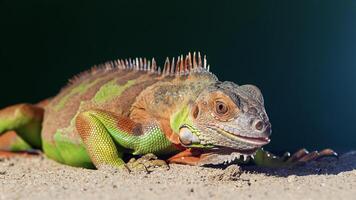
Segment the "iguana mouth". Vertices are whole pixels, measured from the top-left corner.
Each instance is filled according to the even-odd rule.
[[[179,136],[180,143],[184,146],[194,149],[194,151],[200,152],[201,158],[200,165],[211,164],[227,164],[237,160],[244,162],[249,160],[249,158],[253,156],[260,147],[266,144],[270,141],[268,138],[262,137],[258,138],[242,136],[237,134],[237,132],[230,128],[221,129],[217,126],[213,125],[206,127],[215,133],[220,134],[234,141],[243,143],[240,149],[238,143],[235,145],[211,144],[198,136],[192,132],[192,127],[185,125],[180,127]]]
[[[242,162],[247,162],[251,158],[253,159],[256,152],[260,147],[270,142],[270,139],[267,137],[250,137],[239,135],[236,129],[235,129],[224,126],[213,125],[208,127],[220,134],[234,141],[238,141],[248,145],[251,148],[245,148],[231,147],[220,145],[213,145],[213,147],[208,149],[203,149],[202,159],[199,165],[205,165],[214,164],[212,165],[221,164],[228,164],[237,160],[239,160]]]
[[[223,126],[215,125],[211,127],[211,128],[215,129],[217,132],[235,141],[239,141],[256,146],[258,146],[260,147],[269,143],[270,141],[271,140],[267,137],[252,137],[244,136],[240,135],[236,129]]]
[[[211,165],[224,164],[229,164],[234,161],[239,160],[242,162],[247,162],[250,158],[254,158],[254,154],[255,154],[258,148],[247,149],[241,150],[243,149],[236,149],[227,147],[219,146],[215,146],[214,148],[210,149],[205,149],[201,151],[204,153],[202,153],[200,165],[206,165],[213,164]]]

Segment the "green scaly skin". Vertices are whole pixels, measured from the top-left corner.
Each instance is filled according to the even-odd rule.
[[[84,138],[83,137],[86,148],[90,150],[91,160],[95,163],[97,168],[108,165],[118,167],[123,166],[124,162],[122,159],[123,151],[118,151],[116,144],[118,144],[123,148],[127,150],[134,155],[142,155],[150,153],[159,154],[173,152],[172,144],[165,136],[161,129],[157,125],[153,123],[147,127],[143,135],[136,136],[123,130],[120,130],[117,125],[117,117],[113,114],[102,111],[88,111],[81,114],[77,119],[77,123],[80,122],[91,125],[89,136]],[[78,127],[80,133],[83,127]]]
[[[178,59],[178,63],[174,66],[166,63],[161,75],[157,69],[152,59],[152,65],[146,64],[146,60],[127,61],[119,60],[113,63],[105,64],[101,69],[94,69],[81,75],[46,104],[31,105],[27,104],[16,105],[0,110],[0,135],[9,131],[16,131],[17,136],[2,144],[0,139],[0,149],[13,150],[42,149],[46,156],[61,163],[73,166],[89,168],[101,168],[107,166],[121,168],[126,165],[123,159],[123,154],[142,155],[148,154],[163,155],[175,155],[168,161],[177,163],[203,165],[208,164],[217,164],[236,159],[245,160],[246,156],[250,156],[255,153],[254,162],[259,165],[276,167],[293,165],[299,161],[308,161],[327,155],[335,155],[332,150],[319,153],[302,151],[288,159],[276,157],[260,148],[263,144],[269,143],[266,138],[270,135],[270,125],[264,109],[262,96],[257,88],[249,85],[239,86],[230,82],[219,82],[216,77],[207,70],[206,62],[202,62],[201,58],[189,54],[184,61],[182,57]],[[262,128],[256,125],[259,119]],[[153,156],[148,156],[144,158],[150,160]],[[249,138],[257,138],[251,142]],[[197,149],[200,153],[196,154]],[[189,71],[188,75],[184,74]]]

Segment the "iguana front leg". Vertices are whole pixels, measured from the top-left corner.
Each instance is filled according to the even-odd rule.
[[[276,156],[267,151],[262,150],[264,149],[259,149],[256,153],[253,159],[253,161],[256,165],[260,166],[271,167],[288,167],[307,163],[308,162],[319,159],[323,157],[337,157],[337,153],[330,149],[325,149],[319,152],[317,151],[309,152],[305,149],[302,149],[298,151],[292,155],[291,156],[289,152],[285,153],[282,157]]]
[[[91,159],[96,168],[100,168],[107,166],[121,168],[126,166],[122,158],[124,150],[129,151],[135,155],[143,155],[149,153],[155,153],[171,143],[165,139],[164,135],[158,125],[152,122],[144,124],[136,123],[129,118],[116,115],[116,114],[100,110],[90,110],[79,114],[76,120],[76,127],[85,145]],[[142,159],[148,162],[152,161],[152,159]],[[133,167],[137,165],[129,165]]]
[[[180,164],[193,165],[199,165],[199,163],[201,160],[202,159],[201,156],[203,153],[203,151],[198,149],[191,149],[189,148],[169,158],[168,161],[170,163]]]

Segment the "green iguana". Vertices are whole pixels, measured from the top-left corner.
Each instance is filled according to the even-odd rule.
[[[149,166],[163,164],[154,159],[152,155],[171,155],[167,162],[195,165],[220,164],[235,161],[245,162],[251,160],[260,165],[269,166],[284,166],[316,159],[323,156],[337,155],[334,151],[327,149],[320,152],[309,153],[305,150],[300,150],[292,156],[276,157],[262,150],[262,146],[270,142],[271,126],[265,110],[263,97],[259,89],[252,85],[239,85],[227,81],[221,82],[211,73],[205,57],[190,53],[185,58],[181,56],[176,60],[167,58],[163,69],[158,68],[154,59],[150,60],[139,58],[112,61],[92,68],[76,77],[52,99],[35,105],[27,104],[14,105],[0,110],[0,134],[7,133],[1,138],[0,147],[4,150],[18,150],[41,149],[47,157],[67,165],[90,168],[100,168],[105,166],[133,168],[140,165]],[[127,165],[123,159],[123,154],[136,155],[149,155],[143,157],[145,161],[134,160]]]

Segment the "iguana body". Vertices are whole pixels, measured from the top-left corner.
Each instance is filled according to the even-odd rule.
[[[269,141],[271,126],[264,108],[262,95],[256,87],[251,85],[239,86],[230,82],[221,82],[209,71],[205,60],[198,56],[188,54],[185,59],[179,57],[176,64],[168,58],[162,71],[157,69],[154,59],[150,62],[145,59],[121,60],[104,64],[80,75],[72,80],[70,84],[44,106],[40,105],[21,104],[6,108],[0,111],[0,134],[13,129],[30,147],[42,149],[47,157],[68,165],[83,167],[94,167],[98,168],[108,165],[114,167],[124,167],[123,154],[144,155],[150,153],[158,155],[175,155],[168,160],[172,162],[190,164],[217,164],[230,161],[243,155],[251,155],[257,152],[256,163],[269,165],[282,164],[281,159],[274,159],[258,149]],[[18,137],[15,142],[7,142],[7,148],[17,146],[25,145]],[[309,157],[306,161],[315,158],[320,154]],[[322,155],[334,153],[328,151]],[[304,152],[299,159],[308,153]]]

